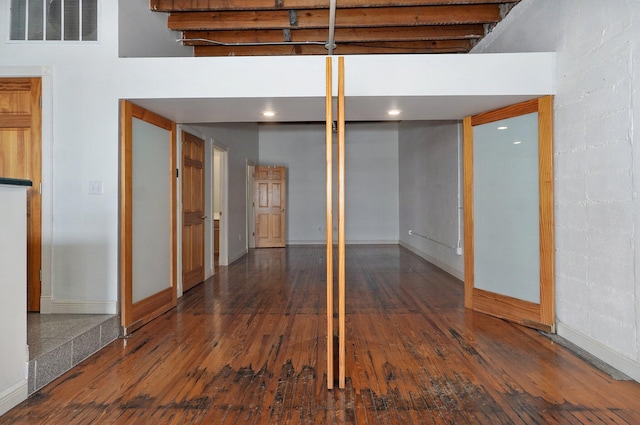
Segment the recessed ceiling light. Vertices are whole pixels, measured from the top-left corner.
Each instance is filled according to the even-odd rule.
[[[399,115],[401,112],[401,111],[397,109],[393,109],[388,111],[388,115],[395,116]]]
[[[516,145],[523,143],[520,141],[514,141],[513,144]]]
[[[496,128],[499,130],[505,130],[509,128],[506,126],[500,126]]]
[[[262,115],[266,117],[271,117],[275,116],[275,112],[273,111],[264,111],[263,110]]]

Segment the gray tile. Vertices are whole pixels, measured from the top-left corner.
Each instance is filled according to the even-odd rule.
[[[74,366],[76,365],[86,358],[100,349],[100,326],[98,325],[80,335],[72,340],[73,352],[72,361]]]
[[[63,345],[65,343],[70,341],[65,338],[41,338],[39,339],[34,339],[30,345],[29,343],[29,355],[30,359],[36,359],[49,352]]]
[[[105,346],[109,343],[116,339],[120,336],[120,320],[119,316],[114,316],[109,319],[101,324],[101,338],[100,343],[101,347]]]
[[[36,391],[36,360],[31,360],[28,364],[28,393],[29,395]]]
[[[72,367],[72,343],[70,341],[54,349],[54,350],[44,354],[36,360],[36,368],[35,372],[36,378],[36,389],[39,389],[53,380],[68,370]]]

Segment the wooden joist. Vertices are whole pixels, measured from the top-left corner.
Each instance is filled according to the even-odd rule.
[[[410,42],[391,42],[344,44],[337,44],[333,54],[347,55],[360,54],[410,54],[421,53],[425,54],[434,53],[462,53],[467,51],[471,48],[469,40],[448,40],[444,41]],[[293,45],[249,46],[208,46],[200,45],[194,47],[194,55],[198,57],[213,56],[262,56],[285,55],[327,55],[327,49],[322,45]]]
[[[188,12],[203,11],[264,10],[311,9],[328,9],[330,3],[326,0],[253,0],[249,2],[245,0],[150,0],[150,10],[161,12]],[[336,3],[337,8],[363,8],[397,6],[401,7],[412,6],[470,5],[483,4],[513,4],[521,0],[402,0],[398,1],[380,0],[341,0]]]
[[[468,40],[481,39],[484,35],[484,25],[473,25],[438,26],[398,27],[360,28],[338,28],[335,32],[335,42],[340,43],[354,43],[387,41],[391,42],[404,41]],[[221,31],[185,31],[183,35],[186,40],[184,45],[211,45],[211,43],[202,40],[211,40],[224,43],[262,43],[290,41],[295,42],[313,41],[318,42],[326,42],[327,36],[327,29],[293,29],[289,30],[290,38],[285,37],[284,30],[274,29],[275,30]]]
[[[417,26],[426,25],[489,24],[496,23],[501,19],[500,8],[498,4],[481,4],[462,6],[433,6],[390,8],[371,8],[339,9],[336,13],[336,28]],[[182,13],[170,13],[168,20],[169,30],[179,31],[198,30],[235,30],[317,28],[327,28],[329,17],[329,9],[306,9],[297,11],[297,25],[291,26],[289,12],[285,10],[271,11],[233,11],[223,12],[217,11]]]

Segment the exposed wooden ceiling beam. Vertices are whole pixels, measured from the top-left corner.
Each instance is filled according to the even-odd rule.
[[[329,9],[329,0],[225,0],[150,0],[150,9],[159,12],[180,12],[213,11],[252,10],[313,9]],[[359,7],[368,8],[373,7],[406,6],[464,5],[517,3],[521,0],[400,0],[396,1],[382,0],[339,0],[336,8],[352,8]]]
[[[429,26],[407,27],[361,28],[340,28],[335,30],[335,39],[336,43],[345,42],[398,41],[417,41],[463,39],[481,39],[484,35],[484,25],[456,25],[454,26]],[[211,40],[223,43],[268,43],[288,41],[296,42],[313,41],[327,41],[327,29],[291,29],[289,33],[290,37],[286,37],[282,30],[216,31],[187,31],[183,33],[185,45],[211,45],[212,43],[199,40]]]
[[[443,41],[411,42],[386,42],[368,43],[338,44],[334,52],[340,55],[363,54],[393,54],[464,53],[470,49],[470,40],[445,40]],[[284,55],[326,55],[327,51],[323,46],[315,45],[277,45],[273,46],[194,46],[194,56],[200,57],[207,56],[261,56]]]
[[[465,6],[441,6],[357,9],[339,9],[336,14],[336,28],[345,27],[355,27],[439,25],[495,23],[501,19],[499,4],[481,4]],[[168,20],[169,29],[181,31],[192,30],[233,30],[295,28],[326,28],[329,21],[328,10],[298,10],[297,15],[297,26],[291,26],[289,11],[246,11],[171,13]]]

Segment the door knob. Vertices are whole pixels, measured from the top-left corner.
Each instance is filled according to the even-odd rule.
[[[201,219],[203,219],[207,218],[206,214],[205,216],[204,214],[202,217],[201,215]]]

